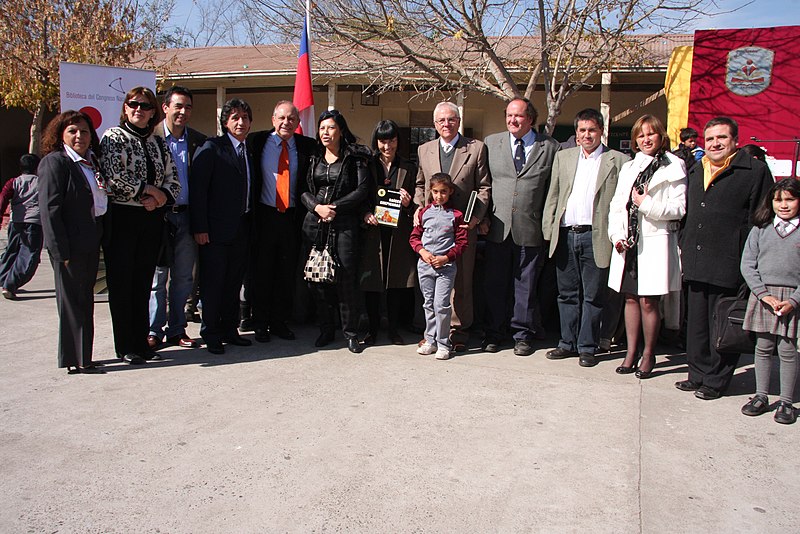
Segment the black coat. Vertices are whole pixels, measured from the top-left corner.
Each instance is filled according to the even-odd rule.
[[[247,186],[246,177],[240,170],[238,156],[230,139],[226,133],[219,137],[209,138],[195,154],[190,179],[190,217],[192,233],[208,233],[210,242],[221,243],[231,242],[236,236],[243,218]],[[252,176],[254,165],[250,157],[250,168]]]
[[[39,182],[39,205],[45,245],[54,261],[63,262],[75,256],[97,252],[101,228],[96,224],[93,209],[94,203],[92,191],[78,163],[73,162],[62,149],[50,153],[43,158],[38,168]]]
[[[766,165],[739,150],[725,170],[704,191],[704,170],[702,164],[694,165],[688,175],[687,199],[687,212],[681,238],[681,260],[684,279],[727,288],[737,288],[742,281],[739,268],[742,250],[752,226],[753,215],[772,185],[773,179]]]

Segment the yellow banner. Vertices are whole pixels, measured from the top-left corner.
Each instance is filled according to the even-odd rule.
[[[665,80],[665,93],[667,101],[667,131],[671,141],[671,148],[676,148],[680,143],[679,137],[680,129],[687,127],[688,118],[691,76],[693,52],[693,46],[681,46],[675,48],[672,53]]]

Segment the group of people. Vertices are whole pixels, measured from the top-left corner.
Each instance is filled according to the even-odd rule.
[[[403,344],[398,328],[414,314],[415,286],[421,288],[426,327],[417,351],[444,359],[465,350],[474,316],[473,289],[485,296],[483,351],[498,352],[511,337],[515,355],[528,356],[545,336],[537,285],[547,257],[555,264],[560,332],[559,345],[546,353],[548,359],[576,358],[581,367],[595,366],[623,316],[628,350],[616,373],[652,377],[664,295],[684,293],[688,378],[674,385],[703,399],[716,399],[726,390],[740,355],[716,351],[710,335],[716,301],[737,292],[744,276],[753,291],[746,326],[759,333],[757,360],[758,393],[748,411],[765,412],[770,356],[776,344],[781,355],[782,401],[790,404],[796,366],[797,285],[796,264],[797,212],[796,181],[778,190],[765,164],[737,149],[737,123],[721,116],[704,127],[705,152],[687,173],[686,158],[669,152],[669,140],[661,120],[646,114],[632,126],[633,159],[601,144],[604,122],[598,110],[586,109],[575,115],[575,148],[562,149],[554,139],[535,130],[537,111],[525,98],[512,99],[505,108],[506,131],[478,140],[460,135],[460,108],[449,102],[438,103],[432,115],[438,138],[419,146],[417,165],[398,155],[399,126],[382,120],[373,131],[372,150],[357,143],[343,115],[334,109],[320,114],[315,139],[298,134],[299,113],[290,101],[279,101],[272,114],[272,130],[250,133],[252,110],[241,98],[227,101],[220,112],[221,136],[207,139],[190,127],[192,92],[179,86],[168,90],[160,107],[151,90],[138,86],[127,93],[118,125],[98,140],[89,116],[71,110],[58,115],[47,128],[39,173],[42,228],[54,270],[61,325],[58,365],[79,373],[103,372],[92,360],[92,293],[101,243],[104,249],[116,356],[133,365],[157,358],[160,345],[200,346],[186,334],[185,302],[198,299],[202,310],[201,336],[211,354],[224,354],[226,344],[245,346],[253,342],[238,333],[241,293],[249,305],[256,342],[296,338],[288,323],[300,269],[312,248],[327,250],[336,266],[334,283],[308,282],[320,328],[315,347],[333,343],[338,320],[350,351],[358,353],[377,338],[385,301],[391,343]],[[381,225],[374,212],[378,188],[395,189],[401,204],[396,226]],[[484,280],[479,288],[473,282],[478,235],[485,241]],[[774,205],[774,220],[789,220],[786,237],[776,238],[763,228]]]

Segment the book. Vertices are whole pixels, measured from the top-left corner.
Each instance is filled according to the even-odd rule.
[[[402,205],[401,200],[401,195],[398,189],[379,187],[377,191],[374,214],[380,224],[393,227],[397,227],[400,214],[400,210]]]

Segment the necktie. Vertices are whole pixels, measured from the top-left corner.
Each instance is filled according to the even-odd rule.
[[[782,220],[777,223],[776,229],[778,233],[782,237],[786,237],[790,232],[791,227],[789,221]]]
[[[286,140],[282,140],[281,145],[281,150],[278,162],[278,170],[276,178],[276,207],[279,212],[283,213],[288,209],[290,200],[290,180],[289,159],[288,144]]]
[[[525,162],[525,156],[524,143],[522,139],[516,139],[515,143],[516,147],[514,158],[514,162],[516,171],[519,174],[524,166]]]
[[[245,143],[241,142],[239,145],[237,150],[238,154],[240,170],[245,179],[244,182],[244,187],[243,202],[242,211],[247,213],[248,203],[248,195],[249,189],[248,185],[247,166],[245,148]]]
[[[453,147],[451,144],[447,143],[446,142],[443,146],[443,147],[445,154],[449,154]]]

